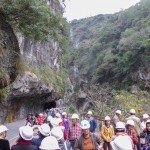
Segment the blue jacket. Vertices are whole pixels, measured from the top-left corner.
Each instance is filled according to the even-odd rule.
[[[90,132],[94,133],[96,128],[97,128],[97,124],[96,120],[92,117],[91,117],[87,119],[89,121],[90,125]]]

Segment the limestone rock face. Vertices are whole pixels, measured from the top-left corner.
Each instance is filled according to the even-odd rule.
[[[20,75],[14,83],[11,89],[11,92],[10,97],[13,99],[17,99],[22,98],[20,99],[27,98],[38,98],[44,96],[50,96],[52,91],[52,88],[48,86],[47,86],[33,73],[29,72],[25,72],[25,74],[21,77]]]
[[[29,40],[22,36],[18,34],[17,33],[19,44],[20,50],[23,57],[26,62],[31,65],[37,68],[43,67],[45,64],[52,68],[54,68],[59,69],[60,59],[61,53],[62,51],[60,47],[58,42],[53,40],[54,39],[49,39],[49,41],[45,42],[40,42]]]

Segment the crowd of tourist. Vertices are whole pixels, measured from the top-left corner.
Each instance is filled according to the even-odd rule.
[[[133,109],[130,110],[130,115],[125,122],[121,121],[120,117],[122,114],[121,110],[117,110],[115,115],[111,119],[108,115],[104,118],[104,122],[101,127],[98,133],[97,126],[97,120],[93,116],[92,111],[88,111],[86,117],[82,120],[80,119],[78,114],[72,114],[71,116],[61,110],[57,109],[50,109],[44,113],[40,113],[35,115],[31,114],[28,115],[26,121],[26,125],[19,128],[19,137],[15,144],[10,149],[9,141],[5,139],[8,131],[7,127],[3,125],[0,126],[0,150],[150,150],[150,118],[148,114],[143,114],[143,122],[136,116],[136,111]],[[35,137],[35,132],[37,134]],[[79,118],[81,121],[80,123]]]

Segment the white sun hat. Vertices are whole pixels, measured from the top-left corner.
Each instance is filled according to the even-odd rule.
[[[2,125],[0,125],[0,134],[6,131],[8,131],[8,128],[6,126]]]
[[[40,126],[38,128],[41,134],[45,136],[49,136],[50,134],[50,126],[47,124],[45,123]]]
[[[136,113],[135,109],[130,109],[130,113],[132,114],[136,114]]]
[[[58,126],[59,125],[59,121],[58,118],[52,118],[50,121],[51,125],[54,127]]]
[[[114,139],[115,140],[111,142],[111,147],[112,145],[113,150],[133,150],[133,144],[132,140],[129,136],[125,135],[124,136],[120,135]]]
[[[114,128],[119,129],[125,129],[125,123],[121,122],[117,122],[116,125],[116,127]]]
[[[60,113],[56,113],[56,115],[54,115],[58,118],[62,118],[61,117]]]
[[[71,118],[72,119],[79,119],[79,118],[78,114],[73,114]]]
[[[53,117],[52,116],[48,116],[47,119],[48,122],[51,122],[51,120]]]
[[[39,148],[42,150],[57,150],[55,149],[59,150],[58,149],[60,150],[60,147],[59,147],[57,139],[53,136],[49,136],[43,139]]]
[[[106,121],[110,121],[112,119],[108,116],[106,116],[104,120]]]
[[[92,111],[88,111],[88,113],[86,114],[92,115]]]
[[[63,134],[62,130],[59,126],[57,127],[52,128],[51,133],[52,137],[53,136],[58,140],[62,139],[63,138]]]
[[[129,119],[129,121],[128,119],[126,125],[136,126],[135,125],[135,124],[133,120]]]
[[[121,115],[121,110],[117,110],[116,113]]]
[[[149,122],[150,122],[150,120],[149,118],[146,122],[146,123]]]
[[[147,114],[143,114],[143,119],[148,119],[149,117],[149,115]]]
[[[81,120],[81,129],[89,129],[90,127],[90,125],[88,121],[87,120],[83,120],[82,122]]]
[[[23,126],[19,128],[19,132],[21,137],[25,140],[28,141],[32,140],[33,136],[33,131],[32,127],[28,126]]]
[[[63,116],[68,114],[65,112],[62,113]]]
[[[44,115],[41,113],[38,115],[41,117]]]

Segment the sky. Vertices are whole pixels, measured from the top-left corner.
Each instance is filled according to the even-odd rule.
[[[79,19],[88,17],[93,16],[100,14],[112,14],[119,11],[126,9],[133,5],[134,5],[140,1],[141,0],[65,0],[66,8],[65,10],[64,17],[66,17],[68,21],[70,21],[74,19]]]

